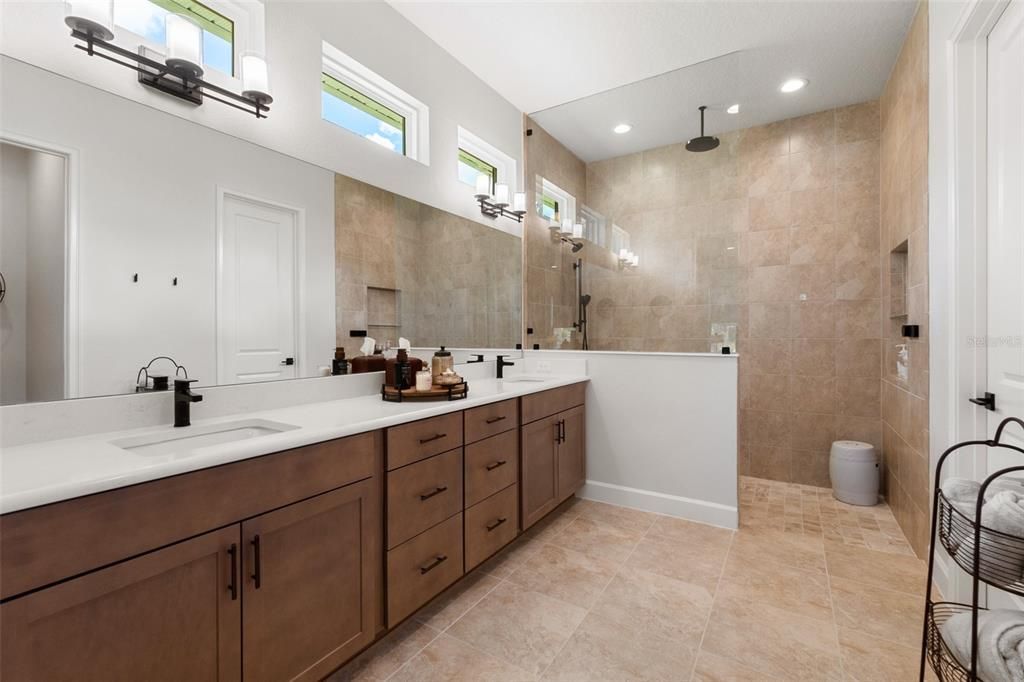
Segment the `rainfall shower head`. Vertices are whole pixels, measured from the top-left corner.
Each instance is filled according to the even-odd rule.
[[[704,135],[704,113],[707,107],[703,105],[699,107],[701,121],[700,132],[700,136],[687,141],[685,147],[688,151],[695,152],[703,152],[710,151],[718,147],[720,142],[717,137]]]
[[[573,244],[570,250],[574,253],[578,252],[583,248],[584,244],[582,241],[578,241],[580,242],[573,242]]]

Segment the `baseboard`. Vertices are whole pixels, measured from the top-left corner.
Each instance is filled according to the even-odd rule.
[[[582,498],[666,515],[732,529],[738,528],[738,511],[736,507],[652,491],[588,480],[579,493]]]

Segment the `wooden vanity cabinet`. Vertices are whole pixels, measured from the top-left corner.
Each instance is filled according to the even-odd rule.
[[[238,680],[241,676],[241,605],[239,525],[233,525],[4,603],[0,608],[2,627],[0,680],[196,680]]]
[[[585,384],[577,384],[524,397],[521,412],[524,422],[521,428],[521,527],[524,531],[531,526],[576,492],[585,483],[585,429],[584,412]]]

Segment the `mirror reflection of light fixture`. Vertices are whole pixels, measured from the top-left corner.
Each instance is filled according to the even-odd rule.
[[[574,223],[572,231],[572,237],[575,239],[582,239],[583,235],[583,225],[580,223]]]
[[[571,237],[573,233],[573,221],[570,219],[564,219],[561,223],[559,231],[560,236],[565,237]]]
[[[196,105],[202,105],[205,99],[211,99],[252,114],[259,118],[265,118],[269,110],[270,97],[266,63],[258,55],[248,55],[256,59],[242,59],[242,90],[240,94],[202,80],[203,68],[203,28],[186,16],[170,13],[165,18],[167,54],[162,55],[141,45],[136,52],[113,44],[113,0],[68,0],[65,5],[65,23],[71,30],[71,36],[79,42],[73,46],[91,56],[96,56],[136,71],[141,84]]]

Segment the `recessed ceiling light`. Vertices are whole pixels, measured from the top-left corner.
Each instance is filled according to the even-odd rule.
[[[726,109],[726,113],[731,114],[738,114],[740,110],[740,104],[733,104]]]
[[[808,84],[808,80],[801,78],[793,78],[783,82],[779,90],[784,93],[791,93],[802,89]]]
[[[632,125],[625,123],[620,123],[613,128],[613,132],[617,134],[624,134],[628,132],[632,129]]]

